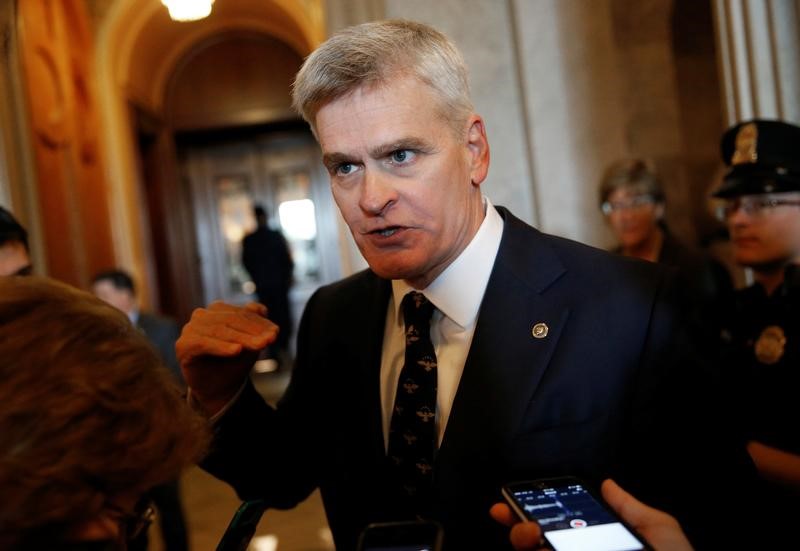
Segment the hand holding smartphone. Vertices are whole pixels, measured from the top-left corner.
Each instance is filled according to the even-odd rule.
[[[643,551],[651,549],[642,538],[585,486],[579,479],[572,477],[563,477],[508,484],[501,492],[509,505],[521,519],[538,522],[548,546],[557,551]]]

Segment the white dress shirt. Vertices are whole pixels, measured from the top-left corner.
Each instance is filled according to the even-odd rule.
[[[485,217],[473,239],[461,253],[429,286],[421,291],[435,307],[431,322],[431,338],[437,358],[438,371],[436,415],[437,442],[441,444],[458,385],[471,344],[480,307],[496,257],[502,235],[504,222],[487,198],[484,197]],[[387,311],[381,361],[380,385],[384,441],[388,448],[388,435],[398,381],[404,363],[405,345],[405,327],[400,305],[405,294],[415,290],[402,280],[392,280],[392,292]]]

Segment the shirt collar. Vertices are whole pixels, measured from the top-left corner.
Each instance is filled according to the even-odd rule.
[[[472,240],[456,259],[427,287],[421,291],[442,313],[463,328],[468,328],[475,323],[480,305],[492,271],[502,235],[504,223],[499,214],[492,205],[488,198],[484,197],[485,217]],[[396,322],[402,323],[400,308],[403,296],[414,289],[402,280],[392,280],[392,285]]]

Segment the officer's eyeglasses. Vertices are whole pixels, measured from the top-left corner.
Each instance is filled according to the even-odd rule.
[[[625,200],[617,201],[606,201],[602,203],[601,208],[602,212],[607,216],[615,212],[631,211],[640,209],[648,205],[651,205],[655,203],[654,199],[651,195],[643,194]]]
[[[732,216],[739,210],[753,218],[763,217],[774,209],[781,206],[800,206],[800,199],[782,199],[766,195],[762,196],[743,196],[727,200],[716,209],[717,218],[722,221],[725,221]]]
[[[137,504],[132,512],[124,510],[117,505],[111,502],[107,503],[105,507],[106,515],[118,523],[120,527],[120,537],[122,541],[129,542],[135,539],[148,528],[155,518],[155,511],[152,502],[147,499],[142,499]]]

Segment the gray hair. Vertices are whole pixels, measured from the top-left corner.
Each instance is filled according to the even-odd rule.
[[[405,20],[387,20],[367,23],[347,28],[333,35],[307,58],[297,75],[293,85],[293,106],[315,131],[315,118],[318,110],[325,104],[343,96],[364,85],[382,85],[399,76],[411,76],[430,86],[441,100],[443,117],[459,132],[474,109],[470,96],[466,65],[457,48],[444,34],[424,24]]]
[[[665,198],[661,181],[659,177],[646,161],[639,159],[623,159],[615,162],[607,167],[602,178],[599,190],[599,203],[601,204],[608,200],[609,196],[618,189],[629,189],[639,193],[651,196],[656,203],[663,203]]]

